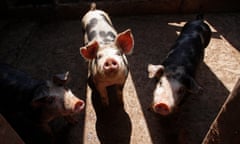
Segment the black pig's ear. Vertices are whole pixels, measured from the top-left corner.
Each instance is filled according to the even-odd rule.
[[[53,76],[52,80],[55,85],[61,86],[65,85],[68,81],[69,77],[69,72],[68,72],[61,74],[57,74]]]
[[[153,77],[159,78],[163,75],[164,71],[164,66],[162,65],[157,65],[149,64],[148,67],[148,77],[151,78],[155,78]]]

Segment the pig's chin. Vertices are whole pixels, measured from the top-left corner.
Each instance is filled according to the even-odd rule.
[[[116,77],[118,75],[118,71],[114,70],[107,70],[109,71],[105,71],[104,74],[106,77]]]

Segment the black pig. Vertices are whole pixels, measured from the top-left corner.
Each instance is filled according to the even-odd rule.
[[[75,122],[72,116],[73,114],[77,114],[83,110],[85,104],[84,101],[75,96],[65,85],[68,79],[68,72],[64,74],[60,74],[53,76],[52,80],[40,80],[34,79],[30,76],[24,72],[16,69],[6,64],[0,64],[0,88],[1,94],[0,107],[0,111],[5,117],[11,121],[18,121],[18,119],[12,120],[12,118],[20,114],[27,118],[34,124],[38,127],[42,129],[47,133],[52,134],[48,123],[54,119],[62,116],[66,117],[69,122]]]
[[[161,65],[155,65],[149,64],[148,69],[150,79],[151,78],[156,77],[158,81],[155,89],[153,95],[153,103],[152,107],[155,112],[163,115],[167,115],[171,113],[176,105],[180,102],[184,95],[188,92],[193,93],[197,93],[201,88],[194,79],[195,74],[197,70],[198,66],[203,60],[204,54],[204,50],[208,45],[210,41],[211,35],[211,31],[208,25],[204,22],[203,17],[199,15],[196,20],[194,20],[185,24],[180,34],[175,43],[172,47],[166,58],[164,60]]]

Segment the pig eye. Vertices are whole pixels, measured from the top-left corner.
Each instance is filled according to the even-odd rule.
[[[159,78],[154,78],[154,82],[157,83],[159,83],[161,86],[161,80],[157,79]]]
[[[97,56],[97,60],[98,59],[102,58],[102,54],[100,54]]]
[[[159,80],[159,84],[162,85],[162,80]]]
[[[160,78],[160,81],[157,77],[155,80],[157,81],[155,82],[160,84],[158,85],[162,85],[162,80]]]

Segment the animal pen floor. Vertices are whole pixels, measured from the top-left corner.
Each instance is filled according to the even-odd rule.
[[[152,99],[152,92],[155,86],[153,80],[148,79],[147,67],[148,63],[159,64],[166,55],[170,47],[174,42],[180,29],[186,21],[194,19],[196,15],[155,15],[147,16],[111,17],[114,25],[118,32],[131,28],[135,39],[135,47],[132,55],[128,56],[130,67],[130,73],[124,88],[124,107],[115,106],[113,99],[109,108],[104,110],[100,108],[94,109],[93,104],[97,107],[98,103],[95,98],[91,99],[91,94],[86,84],[88,71],[86,61],[79,55],[79,47],[83,45],[83,38],[80,20],[60,20],[56,19],[46,20],[12,19],[4,20],[0,20],[0,62],[5,62],[13,65],[18,68],[28,72],[35,77],[43,79],[48,79],[53,74],[66,71],[70,71],[71,79],[69,86],[77,96],[86,101],[86,107],[83,113],[75,116],[80,122],[75,125],[69,125],[61,118],[52,122],[51,126],[57,139],[57,143],[68,144],[174,144],[197,144],[201,143],[207,132],[211,124],[225,100],[233,88],[240,75],[240,13],[213,13],[205,15],[206,21],[210,25],[213,32],[211,41],[205,52],[204,62],[199,69],[196,78],[200,85],[203,87],[204,91],[201,95],[191,95],[185,99],[185,101],[176,111],[173,115],[167,117],[163,117],[154,113],[148,109]]]

